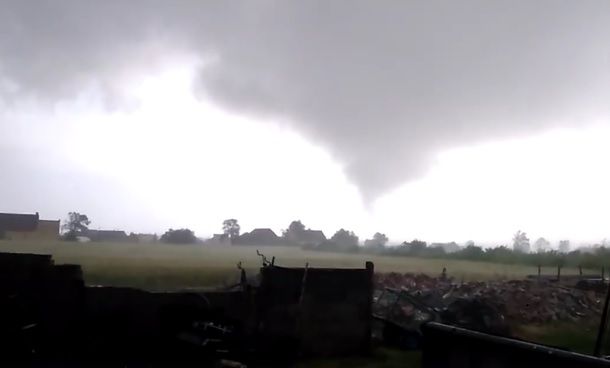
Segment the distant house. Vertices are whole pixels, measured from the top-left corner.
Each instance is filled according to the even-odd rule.
[[[34,214],[22,214],[0,213],[0,237],[9,240],[57,240],[59,236],[60,220],[41,220],[38,213]]]
[[[123,231],[117,230],[87,230],[83,235],[90,239],[91,241],[98,242],[129,242],[130,240],[129,236]]]
[[[134,234],[134,236],[139,243],[153,243],[158,242],[158,236],[155,234],[150,234],[140,233],[138,234]]]
[[[370,248],[379,247],[383,247],[383,244],[379,244],[381,243],[377,240],[373,239],[366,239],[364,242],[364,246]]]
[[[285,231],[284,238],[288,244],[301,246],[306,245],[317,245],[326,241],[327,239],[323,232],[319,230],[306,229],[301,231],[295,232]]]
[[[312,245],[317,245],[322,243],[326,241],[327,239],[325,235],[322,231],[318,230],[314,230],[308,229],[303,231],[298,242],[303,245],[309,244]]]
[[[271,229],[267,228],[257,228],[248,233],[243,234],[233,241],[233,244],[240,245],[276,245],[281,244],[281,239]]]
[[[231,245],[230,237],[226,234],[214,234],[212,237],[204,241],[205,246],[206,245],[215,246],[222,246]]]
[[[453,242],[448,242],[450,243],[434,243],[430,244],[430,247],[438,247],[443,248],[446,253],[451,253],[459,251],[461,248],[457,243]]]

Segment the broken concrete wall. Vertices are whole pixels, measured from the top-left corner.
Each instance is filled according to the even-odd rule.
[[[3,327],[0,333],[0,341],[6,352],[0,359],[7,361],[14,359],[29,359],[42,354],[52,358],[63,354],[68,350],[72,350],[80,344],[76,332],[83,323],[84,292],[85,290],[80,265],[67,265],[55,266],[51,255],[18,254],[0,253],[0,323]]]
[[[214,320],[227,323],[241,332],[246,328],[252,314],[253,304],[249,293],[239,292],[181,292],[153,293],[137,289],[114,287],[89,287],[87,291],[87,318],[90,330],[96,332],[88,335],[87,347],[91,349],[88,354],[107,352],[93,360],[106,360],[113,361],[145,357],[170,360],[189,359],[181,347],[175,346],[177,337],[181,331],[189,330],[194,321]]]
[[[362,353],[368,350],[370,340],[371,322],[371,305],[373,289],[373,264],[369,262],[366,269],[334,269],[265,267],[261,271],[261,285],[259,293],[259,318],[262,334],[270,339],[271,345],[282,346],[285,353],[296,353],[306,356],[326,356]]]

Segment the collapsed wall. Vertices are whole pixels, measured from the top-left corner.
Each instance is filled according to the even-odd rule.
[[[361,354],[368,351],[371,333],[371,311],[373,291],[373,276],[374,268],[372,262],[367,262],[365,269],[288,268],[278,267],[265,267],[261,269],[261,283],[258,297],[260,314],[259,319],[262,326],[262,333],[273,341],[272,346],[283,346],[283,351],[297,351],[300,356],[323,356]]]
[[[269,361],[293,360],[298,357],[360,354],[368,350],[371,325],[371,306],[373,290],[373,264],[368,262],[366,268],[352,269],[285,268],[268,265],[261,267],[260,286],[243,284],[239,290],[155,293],[124,287],[85,287],[80,265],[55,265],[50,255],[0,253],[0,322],[4,327],[0,332],[0,343],[9,352],[0,356],[0,363],[28,362],[48,364],[104,362],[110,364],[166,362],[169,367],[176,362],[206,364],[225,357],[252,362],[263,362],[259,366],[269,366]]]

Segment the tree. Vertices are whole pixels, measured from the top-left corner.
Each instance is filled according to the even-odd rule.
[[[198,242],[194,232],[189,229],[170,229],[161,236],[161,241],[165,243],[180,244],[192,244]]]
[[[135,242],[135,243],[139,242],[139,238],[137,234],[133,232],[131,232],[128,237],[130,242]]]
[[[545,252],[545,251],[549,249],[550,245],[550,242],[544,238],[542,237],[541,237],[537,239],[534,244],[535,250],[539,253]]]
[[[223,233],[228,236],[230,240],[233,240],[239,237],[240,233],[240,225],[239,225],[237,220],[235,219],[228,219],[223,221]]]
[[[64,239],[73,241],[77,239],[77,236],[81,235],[86,233],[91,222],[86,214],[81,214],[77,212],[69,212],[68,217],[62,226],[65,233],[64,235]]]
[[[305,232],[305,226],[300,220],[296,220],[291,222],[288,228],[283,233],[283,237],[287,240],[291,242],[298,242],[303,239],[303,235]]]
[[[346,229],[340,229],[334,234],[330,240],[337,245],[341,247],[357,247],[359,239],[354,232],[345,230]]]
[[[464,249],[460,251],[460,256],[464,258],[474,260],[478,260],[482,259],[485,253],[483,249],[482,248],[475,245],[469,245],[464,248]]]
[[[428,249],[432,249],[427,247],[427,242],[415,239],[410,242],[403,242],[399,248],[398,246],[397,252],[403,255],[408,256],[423,256],[427,254]],[[438,251],[439,250],[434,250],[433,253]]]
[[[374,234],[373,239],[375,241],[381,246],[385,246],[389,240],[387,236],[384,234],[378,232]]]
[[[388,237],[381,233],[375,233],[375,235],[373,235],[373,239],[368,239],[364,241],[364,246],[367,247],[383,248],[386,244],[388,241]]]
[[[383,247],[387,244],[388,240],[387,236],[384,234],[378,232],[374,234],[373,239],[366,239],[364,245],[368,247]]]
[[[513,250],[517,252],[525,253],[529,253],[530,251],[530,244],[529,239],[526,234],[526,233],[519,230],[515,234],[513,238]]]
[[[426,251],[427,247],[427,242],[416,239],[413,239],[410,243],[405,242],[403,243],[407,248],[409,254],[412,255],[418,255],[422,254]]]
[[[570,241],[568,240],[561,240],[560,239],[558,249],[559,247],[559,252],[564,253],[568,253],[570,250]]]
[[[503,245],[493,248],[488,248],[485,250],[486,258],[493,262],[500,262],[507,263],[514,262],[515,256],[515,252],[505,245]]]
[[[305,225],[299,220],[295,220],[297,221],[292,221],[287,231],[290,232],[297,234],[302,234],[305,230]]]

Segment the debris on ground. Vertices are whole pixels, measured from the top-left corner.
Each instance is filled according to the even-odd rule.
[[[471,306],[478,303],[493,308],[504,317],[509,324],[519,324],[544,323],[554,321],[577,321],[586,319],[597,318],[601,312],[603,295],[592,290],[583,290],[572,288],[545,280],[524,280],[461,282],[456,282],[445,275],[436,277],[420,274],[379,273],[375,275],[376,289],[381,290],[388,288],[401,290],[406,292],[428,306],[438,310],[450,310],[455,315],[459,315],[460,309],[460,304]],[[464,300],[470,300],[470,304],[465,303]]]

